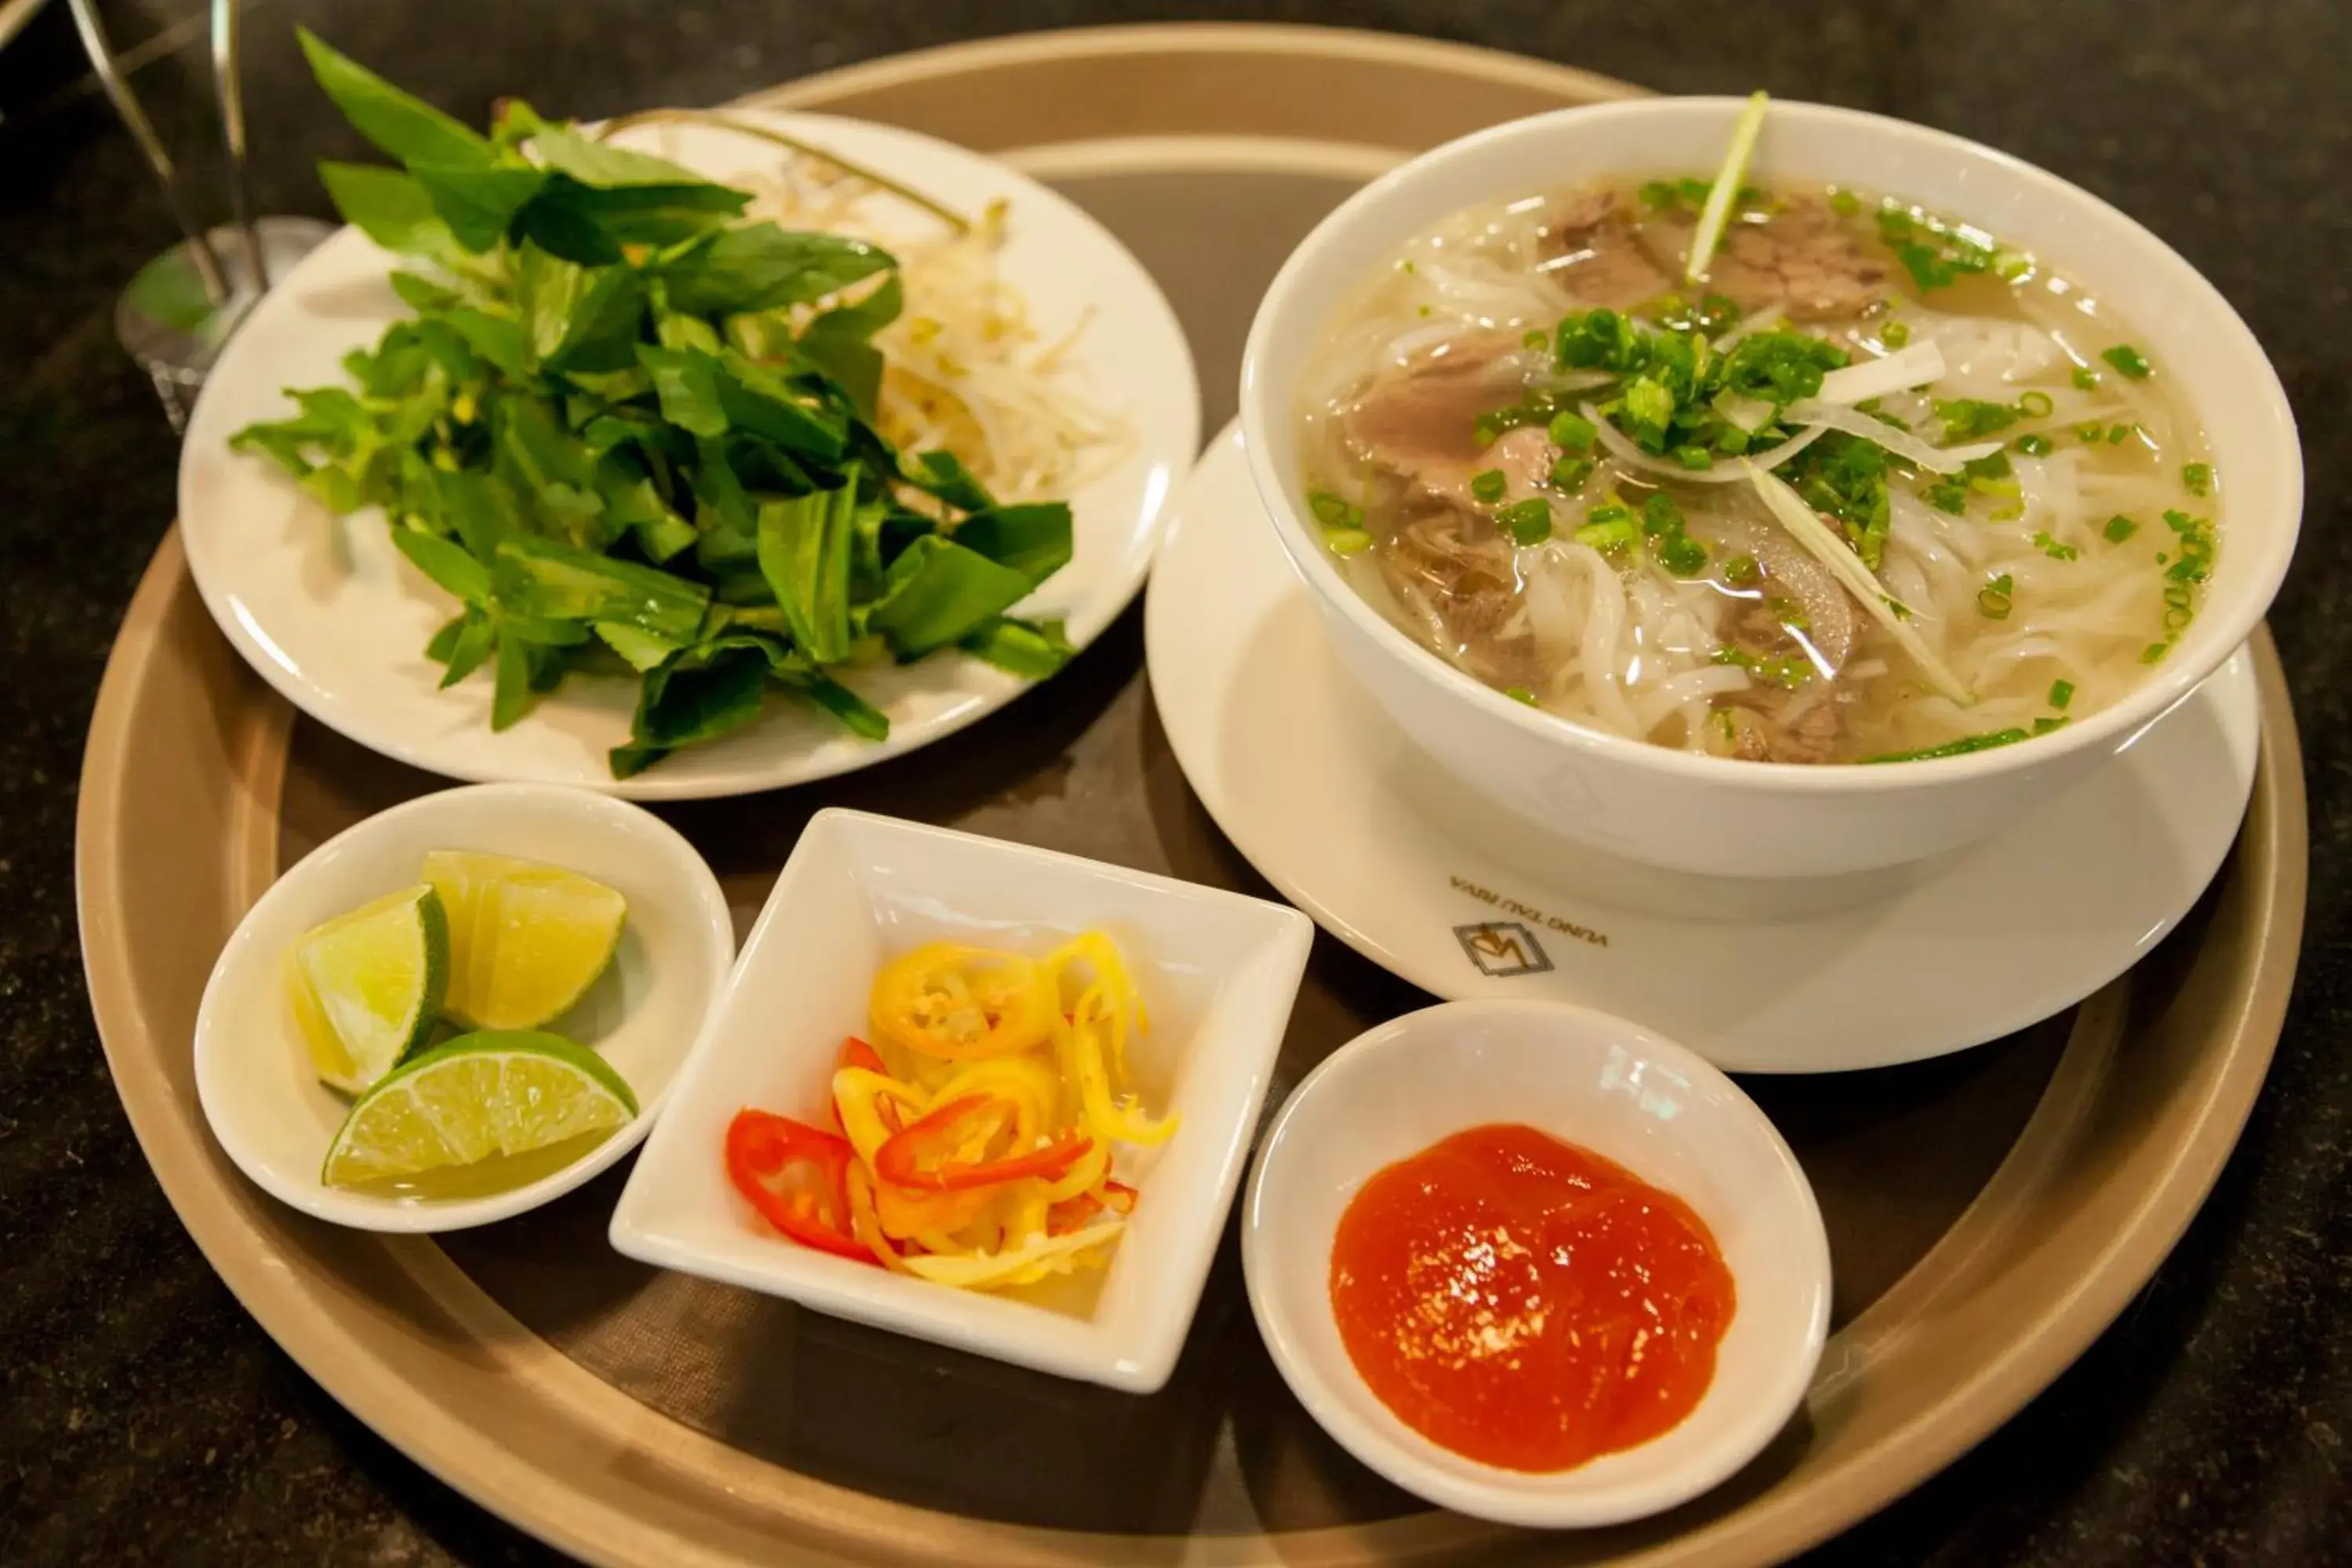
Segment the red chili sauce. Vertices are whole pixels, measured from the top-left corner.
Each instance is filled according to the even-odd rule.
[[[1351,1361],[1375,1394],[1406,1424],[1445,1448],[1492,1466],[1528,1472],[1559,1471],[1660,1436],[1689,1415],[1712,1380],[1717,1346],[1735,1312],[1735,1285],[1707,1226],[1686,1204],[1606,1159],[1523,1125],[1496,1124],[1465,1130],[1375,1173],[1352,1199],[1339,1226],[1330,1274],[1331,1302]]]

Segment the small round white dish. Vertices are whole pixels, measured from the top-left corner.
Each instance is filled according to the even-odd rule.
[[[825,715],[775,696],[755,724],[711,744],[688,748],[628,781],[610,778],[606,752],[626,739],[639,686],[634,679],[573,677],[509,731],[491,731],[487,675],[444,691],[424,647],[453,605],[399,554],[375,509],[338,520],[264,458],[230,452],[227,439],[250,421],[280,417],[290,408],[284,388],[344,384],[340,360],[408,312],[386,283],[394,260],[356,229],[343,229],[277,285],[232,341],[209,378],[186,430],[180,476],[180,527],[202,599],[234,647],[277,689],[316,720],[377,752],[453,778],[572,784],[635,799],[705,798],[782,787],[862,768],[928,744],[1003,706],[1031,683],[958,654],[850,672],[846,680],[891,719],[891,734],[879,744],[849,735]],[[1117,464],[1073,493],[1074,558],[1018,611],[1065,619],[1069,640],[1082,647],[1101,633],[1139,591],[1160,535],[1164,498],[1199,450],[1198,388],[1185,336],[1158,285],[1118,241],[1070,201],[994,161],[913,132],[827,116],[745,110],[737,116],[841,153],[973,214],[1002,198],[1009,225],[1000,273],[1024,295],[1045,342],[1087,321],[1071,352],[1067,384],[1127,421],[1134,437]],[[616,138],[723,181],[773,167],[782,154],[764,142],[707,125],[641,126]],[[900,221],[931,226],[909,205]]]
[[[708,865],[680,834],[643,809],[583,790],[542,785],[495,784],[454,789],[420,797],[358,823],[289,868],[245,916],[209,976],[195,1027],[194,1064],[199,1100],[215,1137],[240,1170],[276,1198],[319,1218],[362,1229],[408,1233],[455,1230],[513,1216],[580,1186],[637,1145],[654,1122],[725,983],[734,954],[734,929],[723,892]],[[443,847],[493,852],[558,865],[613,887],[627,900],[627,917],[614,962],[575,1007],[548,1027],[596,1049],[635,1092],[640,1113],[573,1163],[521,1187],[479,1198],[418,1200],[329,1188],[320,1180],[320,1164],[349,1103],[317,1080],[288,994],[286,954],[304,931],[372,900],[417,882],[424,854]]]
[[[1832,1284],[1827,1239],[1812,1193],[1795,1158],[1763,1113],[1727,1078],[1687,1049],[1626,1021],[1558,1003],[1496,1001],[1444,1005],[1394,1019],[1342,1047],[1298,1085],[1264,1140],[1244,1203],[1243,1251],[1249,1297],[1261,1334],[1293,1392],[1337,1442],[1397,1486],[1463,1513],[1530,1528],[1592,1527],[1647,1516],[1701,1494],[1738,1472],[1783,1428],[1802,1400],[1825,1343]],[[1354,1370],[1330,1305],[1329,1266],[1339,1217],[1368,1176],[1455,1132],[1496,1122],[1524,1124],[1609,1158],[1689,1204],[1707,1225],[1734,1279],[1737,1305],[1706,1392],[1683,1423],[1649,1442],[1559,1473],[1516,1472],[1473,1461],[1424,1438],[1388,1409]]]
[[[2260,702],[2243,651],[2091,778],[2013,826],[1961,851],[1867,880],[1695,879],[1616,861],[1528,830],[1466,795],[1388,720],[1350,675],[1267,525],[1234,429],[1227,430],[1178,494],[1147,604],[1146,654],[1155,703],[1179,765],[1227,837],[1292,901],[1375,963],[1443,998],[1543,996],[1645,1019],[1730,1071],[1843,1071],[1921,1058],[1989,1041],[2065,1009],[2137,963],[2193,906],[2234,842],[2252,783]]]

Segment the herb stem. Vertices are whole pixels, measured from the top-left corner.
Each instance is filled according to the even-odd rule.
[[[623,131],[645,124],[682,123],[709,125],[761,140],[820,162],[923,208],[961,235],[971,232],[971,220],[953,209],[881,172],[777,130],[716,110],[658,108],[625,114],[601,123],[591,133],[595,141],[607,141]]]

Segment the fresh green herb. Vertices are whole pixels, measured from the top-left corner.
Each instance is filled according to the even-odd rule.
[[[1955,284],[1961,277],[1990,272],[2011,281],[2030,270],[2030,259],[2020,253],[1999,248],[1988,235],[1889,203],[1875,214],[1879,238],[1892,250],[1922,293]]]
[[[2020,418],[2020,411],[2016,406],[1974,399],[1935,400],[1932,409],[1943,426],[1943,440],[1948,444],[1958,444],[2004,431]]]
[[[2103,530],[2103,535],[2110,543],[2120,543],[2130,538],[2137,531],[2138,525],[2135,521],[2123,514],[2116,514],[2109,519]]]
[[[2095,422],[2075,425],[2074,433],[2086,444],[2096,444],[2105,439],[2107,427],[2103,424]]]
[[[1514,700],[1530,707],[1538,707],[1539,703],[1534,692],[1526,687],[1512,686],[1502,689],[1505,695]]]
[[[1839,189],[1833,192],[1830,198],[1832,210],[1841,216],[1853,216],[1859,213],[1861,205],[1858,196],[1851,190]]]
[[[1550,341],[1549,335],[1540,329],[1529,329],[1522,333],[1522,347],[1532,350],[1538,350],[1546,348]]]
[[[1369,531],[1357,528],[1328,529],[1323,536],[1326,546],[1335,554],[1345,557],[1360,553],[1370,549],[1374,542]]]
[[[2181,476],[2184,488],[2191,497],[2204,498],[2211,494],[2212,472],[2210,465],[2203,462],[2192,462],[2182,466]]]
[[[1901,349],[1909,342],[1912,329],[1905,322],[1898,320],[1890,321],[1883,328],[1880,334],[1882,342],[1890,349]]]
[[[2048,705],[2054,710],[2063,711],[2069,705],[2075,690],[2074,684],[2061,678],[2053,682],[2048,693]]]
[[[2012,443],[2013,448],[2021,454],[2037,458],[2048,455],[2053,449],[2053,444],[2047,437],[2037,433],[2029,433],[2016,438]]]
[[[1685,516],[1672,499],[1662,491],[1652,493],[1643,502],[1641,517],[1642,533],[1649,540],[1661,566],[1675,576],[1691,577],[1704,570],[1708,557],[1703,546],[1686,535]]]
[[[1500,468],[1489,468],[1475,474],[1469,481],[1469,488],[1474,498],[1482,502],[1490,504],[1501,500],[1508,489],[1507,477]]]
[[[1525,546],[1538,543],[1550,536],[1553,525],[1550,505],[1543,497],[1532,497],[1497,509],[1495,515],[1497,524],[1507,531],[1518,545]]]
[[[2010,728],[1969,736],[1937,745],[1908,752],[1886,753],[1862,759],[1863,763],[1870,764],[1925,761],[1963,755],[2015,743],[2030,738],[2029,731],[2022,728]]]
[[[303,32],[299,38],[319,81],[358,131],[404,168],[329,164],[321,174],[344,214],[380,244],[430,268],[394,274],[394,290],[414,312],[343,363],[353,385],[296,392],[292,417],[247,426],[232,445],[270,458],[336,512],[381,506],[400,552],[463,607],[427,645],[447,684],[489,670],[492,727],[505,729],[583,663],[624,661],[640,679],[632,735],[608,760],[618,777],[751,722],[776,687],[826,710],[856,735],[883,737],[888,721],[828,672],[877,656],[910,660],[955,646],[1034,679],[1054,672],[1072,651],[1058,627],[1009,620],[1004,613],[1070,559],[1071,515],[1062,503],[1002,507],[946,452],[901,453],[874,427],[883,357],[871,340],[898,314],[902,294],[894,258],[864,241],[742,220],[750,193],[713,184],[664,160],[601,142],[509,102],[487,137],[401,91]]]
[[[2095,390],[2102,384],[2099,374],[2086,365],[2076,365],[2071,373],[2072,384],[2078,389],[2086,391]]]
[[[2109,426],[2105,436],[2105,442],[2109,445],[2121,445],[2132,437],[2137,431],[2137,425],[2131,423],[2120,422]]]
[[[2064,717],[2043,716],[2034,720],[2031,733],[2034,736],[2040,736],[2051,733],[2063,727],[2068,721]]]
[[[1964,479],[1954,478],[1937,480],[1924,487],[1920,493],[1929,504],[1951,515],[1963,515],[1966,510],[1969,492]]]
[[[2152,643],[2147,646],[2139,656],[2139,661],[2145,665],[2154,665],[2161,661],[2169,650],[2171,644],[2168,641]]]
[[[1552,443],[1566,451],[1575,453],[1587,453],[1593,448],[1597,437],[1593,425],[1575,411],[1562,411],[1552,417],[1548,427],[1548,433]]]
[[[1587,522],[1574,531],[1570,536],[1574,542],[1605,552],[1630,549],[1638,542],[1639,532],[1629,509],[1617,507],[1596,509],[1588,517],[1597,517],[1601,511],[1612,511],[1615,515]]]
[[[2046,393],[2034,389],[2029,389],[2018,397],[2015,407],[2022,416],[2030,418],[2046,418],[2054,411],[2054,402]]]
[[[1848,363],[1847,353],[1832,342],[1795,331],[1752,332],[1726,353],[1717,351],[1706,334],[1729,318],[1693,317],[1688,330],[1646,331],[1614,310],[1602,309],[1565,315],[1553,335],[1555,362],[1563,369],[1597,370],[1619,379],[1614,391],[1596,403],[1601,414],[1646,452],[1699,468],[1711,465],[1717,454],[1738,455],[1777,429],[1770,421],[1751,430],[1732,423],[1718,405],[1727,397],[1769,402],[1776,414],[1788,404],[1818,394],[1823,374]],[[1577,452],[1584,425],[1560,422],[1561,447]],[[1510,421],[1488,415],[1477,432],[1482,441],[1490,439]]]
[[[1631,522],[1634,516],[1633,509],[1620,501],[1612,501],[1591,507],[1587,512],[1587,524],[1604,525],[1623,521]]]
[[[1980,614],[1990,619],[2003,620],[2009,617],[2013,605],[2014,583],[2011,574],[2003,573],[1991,579],[1978,594],[1977,602]]]
[[[1736,588],[1752,588],[1761,581],[1760,568],[1753,556],[1744,553],[1732,557],[1724,563],[1722,576],[1726,584]]]
[[[1555,460],[1549,471],[1549,479],[1553,486],[1570,493],[1579,491],[1590,478],[1596,466],[1593,458],[1563,457]]]
[[[1801,687],[1817,672],[1811,662],[1800,655],[1761,656],[1728,645],[1717,648],[1712,656],[1713,662],[1742,668],[1770,683],[1790,689]]]
[[[1782,476],[1812,509],[1837,520],[1865,565],[1874,571],[1879,568],[1891,523],[1887,455],[1882,447],[1841,432],[1828,432],[1781,469]]]
[[[2077,559],[2079,552],[2077,547],[2061,542],[2045,531],[2038,531],[2032,535],[2032,543],[2046,555],[2056,561],[2068,562]]]
[[[2119,344],[2103,352],[2099,358],[2133,381],[2146,379],[2152,374],[2152,365],[2139,350],[2130,344]]]

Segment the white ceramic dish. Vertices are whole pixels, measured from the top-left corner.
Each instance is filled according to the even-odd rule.
[[[215,1137],[241,1171],[275,1197],[320,1218],[367,1230],[435,1233],[485,1224],[528,1211],[583,1184],[635,1148],[663,1109],[677,1074],[722,987],[734,951],[733,929],[723,893],[706,862],[678,833],[643,809],[582,790],[536,785],[480,785],[430,794],[359,822],[289,868],[243,919],[212,970],[197,1018],[194,1059],[199,1099]],[[313,926],[418,880],[423,855],[440,847],[493,852],[559,865],[615,888],[629,905],[621,944],[612,965],[575,1008],[548,1027],[597,1049],[633,1089],[640,1114],[573,1164],[526,1185],[488,1197],[423,1201],[332,1189],[320,1182],[320,1166],[349,1102],[317,1081],[288,996],[285,963],[292,942]]]
[[[1343,582],[1301,503],[1297,422],[1297,377],[1332,303],[1407,238],[1474,202],[1600,177],[1684,174],[1717,165],[1741,100],[1667,98],[1566,110],[1492,128],[1415,158],[1342,203],[1297,249],[1264,298],[1245,349],[1239,404],[1256,488],[1345,662],[1408,734],[1472,788],[1597,849],[1680,870],[1760,877],[1831,875],[1901,864],[1976,840],[2016,820],[2117,754],[2228,659],[2253,631],[2277,589],[2294,547],[2301,513],[2301,455],[2285,395],[2256,341],[2221,296],[2154,234],[2089,194],[2009,156],[1940,132],[1852,110],[1775,101],[1757,148],[1755,179],[1839,184],[1889,192],[1956,214],[2047,258],[2112,307],[2194,406],[2228,491],[2217,567],[2193,626],[2138,689],[2115,707],[2021,744],[1900,767],[1765,766],[1692,754],[1591,731],[1526,708],[1419,649]]]
[[[1055,853],[832,808],[811,819],[744,949],[727,995],[630,1179],[610,1226],[613,1245],[623,1253],[956,1348],[1131,1392],[1149,1393],[1164,1384],[1181,1347],[1243,1169],[1312,937],[1308,921],[1284,906]],[[866,1030],[867,993],[879,965],[892,954],[940,937],[1040,951],[1090,926],[1108,930],[1128,955],[1155,1026],[1128,1054],[1148,1101],[1181,1116],[1174,1136],[1138,1164],[1114,1166],[1140,1187],[1139,1205],[1104,1276],[1082,1275],[1007,1296],[957,1290],[803,1248],[768,1230],[730,1186],[720,1157],[727,1124],[746,1105],[807,1119],[820,1112],[842,1038]]]
[[[1545,1002],[1492,1001],[1443,1005],[1395,1019],[1343,1046],[1302,1082],[1276,1119],[1254,1169],[1244,1211],[1243,1248],[1250,1300],[1263,1337],[1293,1392],[1341,1446],[1398,1486],[1460,1512],[1532,1528],[1595,1527],[1655,1513],[1712,1489],[1758,1454],[1797,1410],[1825,1344],[1831,1297],[1829,1246],[1814,1198],[1794,1157],[1763,1113],[1727,1078],[1686,1049],[1638,1026],[1590,1010]],[[1355,1373],[1330,1306],[1329,1267],[1339,1221],[1364,1180],[1458,1131],[1497,1122],[1522,1123],[1599,1153],[1687,1202],[1707,1224],[1734,1278],[1738,1303],[1707,1390],[1685,1421],[1649,1443],[1552,1475],[1509,1471],[1463,1458],[1422,1436],[1389,1410]]]
[[[1226,836],[1289,899],[1371,960],[1443,998],[1541,995],[1643,1019],[1733,1071],[1824,1071],[1883,1066],[1979,1044],[2064,1009],[2138,962],[2194,904],[2234,842],[2252,783],[2260,703],[2242,652],[2080,786],[1975,846],[1891,873],[1788,885],[1682,876],[1617,861],[1520,828],[1472,796],[1404,737],[1353,679],[1264,521],[1237,432],[1228,429],[1180,492],[1147,601],[1146,649],[1155,705],[1180,766]]]
[[[605,752],[626,737],[638,690],[634,679],[576,677],[506,732],[489,730],[487,675],[444,692],[423,648],[451,604],[398,553],[374,509],[338,521],[264,458],[231,453],[227,438],[249,421],[279,416],[289,407],[281,389],[342,384],[340,359],[406,312],[384,282],[392,260],[357,230],[345,229],[278,284],[225,352],[193,414],[182,453],[179,520],[192,571],[206,605],[233,645],[271,685],[315,719],[374,750],[450,777],[572,784],[633,798],[699,798],[780,787],[851,771],[923,746],[1004,705],[1029,684],[976,660],[953,655],[851,673],[847,680],[891,718],[891,735],[878,745],[849,736],[827,717],[775,694],[759,721],[721,742],[688,749],[625,782],[610,778]],[[746,110],[740,113],[864,162],[973,213],[1000,197],[1010,205],[1002,274],[1024,293],[1047,339],[1093,314],[1074,353],[1070,385],[1129,421],[1135,441],[1119,463],[1074,495],[1075,556],[1022,610],[1066,618],[1068,637],[1082,647],[1101,632],[1139,590],[1159,537],[1162,500],[1198,450],[1198,393],[1188,346],[1172,311],[1147,272],[1112,236],[1066,199],[997,163],[914,132],[824,116]],[[766,143],[707,126],[644,127],[620,137],[720,180],[774,166],[782,154]],[[937,225],[908,207],[901,223]]]

